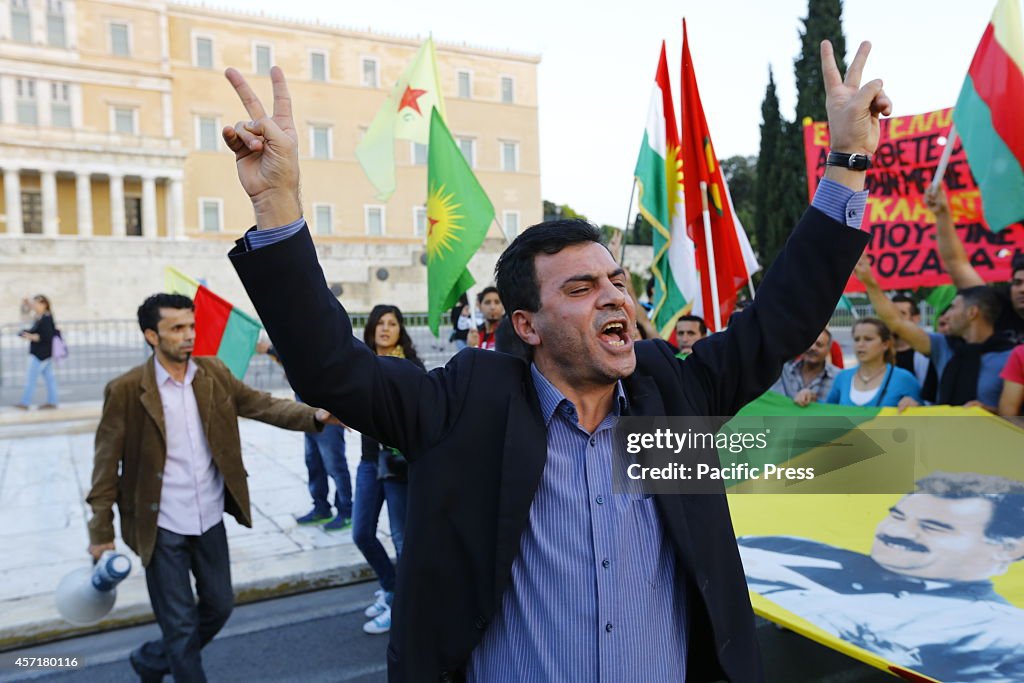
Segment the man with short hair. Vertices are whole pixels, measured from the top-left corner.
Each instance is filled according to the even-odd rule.
[[[999,296],[993,288],[982,285],[960,289],[947,312],[949,334],[928,333],[910,321],[903,319],[895,306],[882,291],[871,270],[870,262],[865,255],[858,264],[854,272],[864,285],[872,305],[878,315],[894,333],[906,340],[914,349],[930,357],[935,366],[938,378],[937,404],[978,406],[997,413],[1002,384],[1000,374],[1015,344],[1008,337],[995,334],[995,322],[1000,318],[1001,308]],[[900,410],[920,404],[910,396],[900,400]]]
[[[395,599],[388,666],[391,682],[502,681],[516,675],[547,681],[681,680],[756,683],[763,680],[754,622],[723,488],[709,495],[633,496],[612,491],[612,432],[622,415],[732,415],[772,384],[784,363],[804,350],[827,322],[868,236],[860,230],[866,198],[864,174],[841,159],[862,167],[879,142],[879,115],[892,109],[877,80],[859,87],[869,45],[864,42],[842,80],[829,42],[821,45],[833,157],[810,208],[763,279],[756,304],[741,313],[730,329],[700,342],[684,363],[663,340],[633,343],[635,312],[622,269],[602,243],[599,230],[581,220],[550,221],[519,234],[498,260],[496,282],[511,325],[528,350],[528,360],[502,353],[462,352],[431,374],[377,355],[356,340],[340,302],[328,290],[298,201],[299,169],[292,104],[281,69],[270,70],[276,106],[271,118],[244,78],[234,68],[225,72],[252,120],[223,129],[225,144],[235,153],[238,176],[255,209],[256,227],[239,240],[229,256],[283,358],[290,378],[304,398],[336,407],[345,423],[401,450],[410,463],[408,525]]]
[[[811,403],[823,401],[829,394],[838,371],[829,361],[830,352],[833,340],[832,333],[826,328],[818,336],[814,343],[797,359],[784,364],[780,377],[772,387],[771,391],[790,397],[798,406],[805,407]]]
[[[478,308],[483,317],[483,324],[478,326],[479,340],[475,347],[485,350],[495,350],[496,346],[495,332],[501,323],[505,312],[497,287],[489,286],[480,291],[477,296]]]
[[[921,388],[922,399],[930,403],[935,401],[937,390],[937,375],[934,365],[928,357],[915,350],[907,341],[898,335],[894,335],[896,358],[896,366],[906,370],[915,376]],[[891,299],[902,319],[920,327],[921,316],[918,304],[911,296],[903,293],[897,293]]]
[[[960,289],[986,285],[985,281],[972,265],[963,244],[958,237],[947,197],[941,187],[936,188],[929,186],[925,193],[925,202],[936,218],[936,239],[940,257],[955,286]],[[1024,253],[1017,252],[1011,260],[1011,282],[991,285],[997,296],[1001,311],[994,323],[995,333],[1019,344],[1024,342]]]
[[[325,422],[338,423],[325,411],[256,391],[235,378],[224,364],[215,357],[191,357],[196,336],[193,300],[179,294],[156,294],[146,299],[137,311],[139,325],[153,353],[148,361],[111,381],[105,388],[102,413],[96,434],[92,486],[86,500],[94,513],[88,524],[90,540],[89,552],[96,561],[105,550],[114,549],[113,504],[118,503],[123,541],[142,558],[151,605],[163,638],[147,642],[130,653],[130,664],[143,681],[159,681],[169,672],[178,683],[205,681],[200,651],[226,623],[233,606],[228,545],[222,516],[228,511],[244,526],[252,527],[246,471],[242,459],[237,417],[246,417],[294,431],[318,431]],[[193,594],[190,573],[194,576],[199,599]]]
[[[691,354],[694,343],[707,336],[708,329],[703,318],[699,316],[687,314],[679,317],[675,325],[677,344],[679,350],[676,356],[681,359],[685,359]]]
[[[1024,612],[997,593],[991,580],[1024,558],[1024,482],[969,472],[933,472],[917,482],[916,490],[895,503],[876,527],[869,556],[814,540],[790,536],[740,537],[740,552],[750,588],[785,609],[846,642],[940,681],[976,681],[988,683],[1024,680]]]

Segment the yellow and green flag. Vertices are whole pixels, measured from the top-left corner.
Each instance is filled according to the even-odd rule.
[[[475,281],[467,268],[468,262],[481,245],[494,218],[494,207],[473,173],[445,124],[438,110],[434,109],[431,116],[428,159],[427,244],[428,264],[428,322],[431,330],[437,337],[442,316]]]
[[[396,189],[394,153],[394,140],[398,138],[425,144],[429,143],[430,127],[430,112],[436,107],[444,116],[444,107],[432,38],[428,38],[420,48],[391,91],[386,101],[382,104],[365,135],[356,148],[356,156],[368,178],[377,190],[379,199],[387,200]]]

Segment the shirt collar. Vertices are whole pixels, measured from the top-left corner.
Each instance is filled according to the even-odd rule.
[[[566,410],[577,420],[575,406],[542,374],[535,364],[531,363],[531,372],[540,404],[542,416],[547,427],[554,413],[559,407],[564,405]],[[621,380],[616,382],[616,394],[612,414],[619,417],[628,410],[628,399]]]
[[[157,386],[163,386],[169,380],[176,383],[167,371],[158,360],[154,356],[154,363]],[[194,361],[190,358],[188,362],[185,379],[183,385],[187,386],[191,384],[196,374],[198,368]]]

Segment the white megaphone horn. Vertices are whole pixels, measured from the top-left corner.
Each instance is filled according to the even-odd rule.
[[[100,621],[112,608],[116,599],[116,586],[131,572],[131,561],[127,556],[108,550],[103,553],[94,567],[82,567],[67,574],[60,581],[55,594],[55,600],[58,611],[65,620],[76,625],[88,625]]]

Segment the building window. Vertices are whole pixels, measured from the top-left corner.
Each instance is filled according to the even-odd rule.
[[[33,125],[38,125],[38,115],[36,95],[36,81],[29,79],[16,79],[16,116],[18,124]]]
[[[459,148],[470,167],[475,169],[475,140],[471,138],[465,138],[461,137],[457,139]]]
[[[72,124],[70,95],[70,86],[66,83],[51,83],[51,118],[52,126],[63,128],[71,128]]]
[[[223,200],[219,199],[200,198],[199,202],[200,208],[200,226],[202,231],[207,232],[220,232],[222,228]]]
[[[253,49],[253,63],[255,73],[259,75],[269,75],[273,62],[272,49],[270,45],[266,44],[254,44]]]
[[[141,197],[131,197],[127,196],[124,198],[125,224],[125,231],[126,236],[142,236],[141,201]]]
[[[375,58],[363,58],[361,71],[362,75],[362,86],[367,87],[375,88],[379,87],[379,61]]]
[[[501,160],[502,170],[506,172],[517,172],[519,165],[519,144],[515,142],[501,142]]]
[[[370,236],[380,236],[384,234],[385,228],[385,207],[381,206],[372,206],[368,205],[364,207],[366,233]]]
[[[129,107],[113,107],[112,112],[113,125],[112,126],[114,132],[118,134],[132,135],[136,134],[136,122],[135,124],[136,109]]]
[[[326,160],[331,158],[331,128],[327,126],[312,125],[310,128],[310,145],[312,158]]]
[[[196,123],[196,148],[201,151],[218,151],[217,141],[219,128],[216,117],[208,116],[198,116]]]
[[[515,102],[515,83],[513,78],[509,76],[503,76],[501,79],[501,99],[502,103],[511,104]]]
[[[27,43],[31,43],[31,18],[28,0],[12,0],[10,10],[11,32],[11,36],[14,41]]]
[[[66,47],[66,37],[64,9],[62,0],[48,0],[47,7],[47,44],[52,47],[62,48]]]
[[[212,69],[214,65],[213,54],[213,39],[209,37],[196,36],[194,42],[194,65],[199,68]]]
[[[519,220],[520,216],[519,211],[503,211],[503,226],[506,236],[510,241],[516,237],[519,231]]]
[[[21,195],[23,230],[25,234],[42,234],[42,196],[40,191],[23,191]]]
[[[426,236],[427,230],[427,208],[422,206],[418,206],[413,209],[414,236],[421,237]]]
[[[416,142],[411,142],[411,160],[414,165],[426,165],[428,161],[428,145]]]
[[[468,99],[472,97],[472,76],[470,71],[461,70],[457,72],[458,97],[461,98]]]
[[[131,55],[129,24],[120,22],[112,22],[109,24],[110,44],[111,54],[116,56],[127,57]]]
[[[327,82],[327,56],[325,52],[319,51],[310,51],[310,78],[314,81]]]
[[[324,235],[329,235],[333,233],[333,207],[329,204],[314,204],[314,227],[317,234]]]

